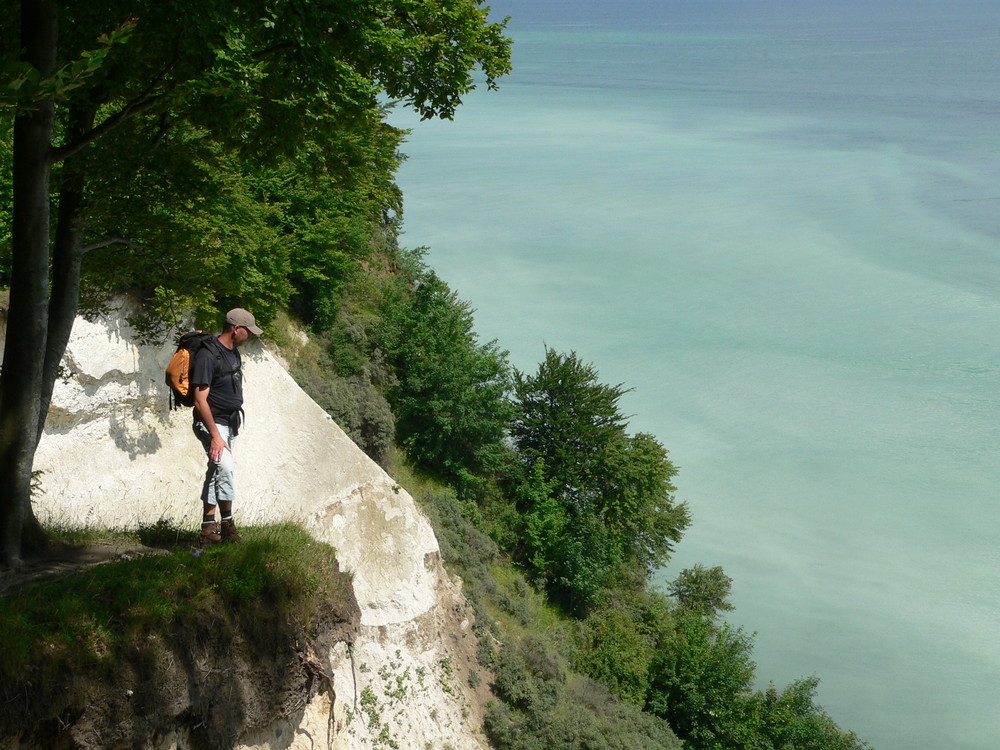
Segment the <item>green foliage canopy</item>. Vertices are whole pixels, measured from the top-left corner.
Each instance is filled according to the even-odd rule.
[[[686,505],[674,501],[672,479],[677,472],[662,445],[649,434],[629,435],[618,402],[627,389],[600,383],[595,367],[580,360],[574,351],[566,356],[547,348],[545,358],[533,376],[515,372],[514,385],[516,411],[510,434],[528,478],[521,486],[526,524],[526,555],[536,574],[571,611],[582,612],[595,603],[613,575],[622,574],[644,581],[654,568],[664,563],[689,522]]]
[[[636,623],[627,609],[613,606],[595,613],[585,621],[582,631],[582,645],[579,666],[586,674],[604,684],[614,693],[641,708],[645,706],[650,680],[650,665],[654,656],[653,640]]]
[[[753,746],[746,744],[743,704],[751,691],[756,666],[752,660],[752,638],[741,629],[726,624],[718,625],[709,618],[696,613],[680,611],[674,627],[657,647],[651,670],[649,707],[652,712],[666,719],[678,734],[695,748],[719,750],[725,748]]]
[[[534,376],[515,371],[514,382],[517,410],[511,429],[511,436],[523,462],[530,467],[542,460],[548,476],[557,481],[552,492],[569,506],[584,510],[597,506],[609,456],[624,440],[626,419],[619,410],[618,401],[629,390],[620,385],[612,386],[600,383],[595,367],[579,359],[574,351],[566,356],[546,347],[545,357]]]
[[[504,35],[505,21],[491,22],[482,0],[436,0],[430,3],[407,0],[235,0],[176,0],[169,2],[102,0],[86,3],[55,2],[59,18],[59,52],[55,72],[46,77],[16,59],[20,44],[17,23],[5,24],[0,34],[4,54],[2,101],[24,107],[47,95],[69,102],[91,96],[95,88],[106,87],[109,102],[118,97],[147,111],[187,111],[191,117],[250,146],[259,143],[276,144],[272,127],[298,125],[294,131],[281,133],[290,146],[298,142],[297,135],[315,132],[318,123],[341,123],[346,112],[374,111],[381,95],[401,100],[427,117],[451,117],[464,96],[475,88],[474,71],[479,68],[489,89],[510,70],[510,39]],[[1,0],[0,8],[8,19],[20,18],[19,0]]]
[[[841,730],[815,701],[819,679],[813,676],[794,681],[780,692],[772,685],[765,690],[757,692],[747,704],[748,712],[747,722],[755,731],[757,746],[777,750],[792,748],[799,750],[865,750],[870,747],[852,732]]]
[[[684,609],[713,617],[723,611],[730,611],[734,608],[729,602],[732,580],[719,565],[709,568],[697,563],[692,568],[684,569],[668,586],[668,591]]]
[[[401,299],[383,330],[382,342],[396,376],[396,382],[386,390],[395,413],[398,438],[410,457],[441,477],[456,484],[459,491],[467,491],[477,484],[477,478],[496,472],[506,452],[505,432],[512,411],[507,398],[510,380],[506,354],[494,342],[480,343],[473,329],[472,311],[435,273],[427,271],[417,279],[415,291],[407,299]]]
[[[85,231],[84,248],[101,250],[87,259],[91,289],[134,288],[181,308],[191,305],[202,311],[252,299],[263,321],[269,321],[276,307],[291,295],[305,318],[329,325],[336,313],[339,292],[358,258],[367,255],[374,226],[401,209],[393,179],[402,133],[384,123],[384,101],[398,99],[427,117],[452,117],[463,97],[476,86],[476,69],[490,89],[510,68],[510,41],[479,0],[331,2],[273,1],[140,3],[104,0],[93,3],[57,3],[59,34],[56,71],[45,78],[18,59],[17,24],[3,25],[0,82],[0,113],[8,126],[13,113],[51,95],[58,103],[53,164],[64,164],[53,183],[57,189],[76,175],[87,175],[86,201],[76,222]],[[0,12],[17,19],[19,2],[0,0]],[[266,157],[277,170],[268,172],[259,158]]]

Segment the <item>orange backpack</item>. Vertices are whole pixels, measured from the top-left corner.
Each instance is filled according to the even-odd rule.
[[[190,407],[194,405],[194,393],[190,383],[190,372],[192,368],[195,355],[202,346],[212,345],[216,338],[211,334],[199,330],[185,333],[179,337],[178,346],[167,365],[165,375],[165,381],[170,389],[170,408],[175,409],[181,406]]]

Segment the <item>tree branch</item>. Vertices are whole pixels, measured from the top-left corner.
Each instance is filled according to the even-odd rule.
[[[81,151],[96,140],[122,123],[149,110],[163,99],[163,95],[155,95],[143,101],[138,101],[131,103],[114,115],[104,120],[101,124],[80,136],[77,140],[64,146],[52,149],[49,160],[51,164],[59,163]]]
[[[168,73],[179,62],[179,51],[175,50],[174,56],[162,69],[142,92],[128,103],[117,113],[107,118],[99,125],[82,134],[75,140],[61,147],[52,149],[50,153],[50,164],[58,163],[81,151],[96,140],[122,123],[147,111],[153,107],[164,98],[164,94],[153,94],[156,88],[165,80]]]
[[[123,245],[133,249],[142,249],[146,247],[144,244],[134,242],[123,237],[111,237],[82,247],[80,253],[85,254],[91,251],[114,245]]]

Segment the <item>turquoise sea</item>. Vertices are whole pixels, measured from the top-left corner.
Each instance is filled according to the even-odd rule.
[[[677,495],[690,504],[695,520],[662,580],[691,564],[722,565],[734,580],[732,621],[754,632],[760,685],[819,675],[819,701],[835,719],[882,750],[986,750],[1000,746],[1000,130],[1000,2],[869,2],[496,0],[494,16],[512,15],[515,70],[497,92],[471,95],[453,122],[423,122],[400,111],[392,121],[412,129],[399,179],[405,195],[405,245],[430,247],[428,261],[474,308],[481,338],[498,339],[518,368],[534,371],[546,345],[593,361],[605,381],[634,387],[624,402],[633,430],[657,434],[680,469]]]

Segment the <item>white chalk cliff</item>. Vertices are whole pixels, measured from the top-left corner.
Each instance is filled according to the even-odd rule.
[[[331,656],[335,701],[324,692],[313,699],[300,723],[281,722],[243,740],[246,748],[369,748],[373,747],[478,749],[488,747],[478,728],[482,712],[466,686],[467,653],[473,638],[459,584],[444,570],[433,530],[408,493],[364,454],[297,385],[265,345],[256,340],[243,349],[247,421],[235,445],[238,500],[234,507],[238,524],[253,525],[290,520],[300,523],[315,537],[334,546],[342,569],[351,571],[362,623],[351,655],[342,643]],[[133,528],[162,518],[194,529],[201,523],[200,493],[205,457],[191,430],[191,410],[170,411],[162,373],[174,347],[137,345],[123,315],[112,315],[95,322],[78,319],[63,362],[64,374],[56,386],[45,433],[37,452],[35,468],[43,472],[34,510],[43,523]],[[179,733],[157,741],[156,748],[187,748],[187,737]]]

